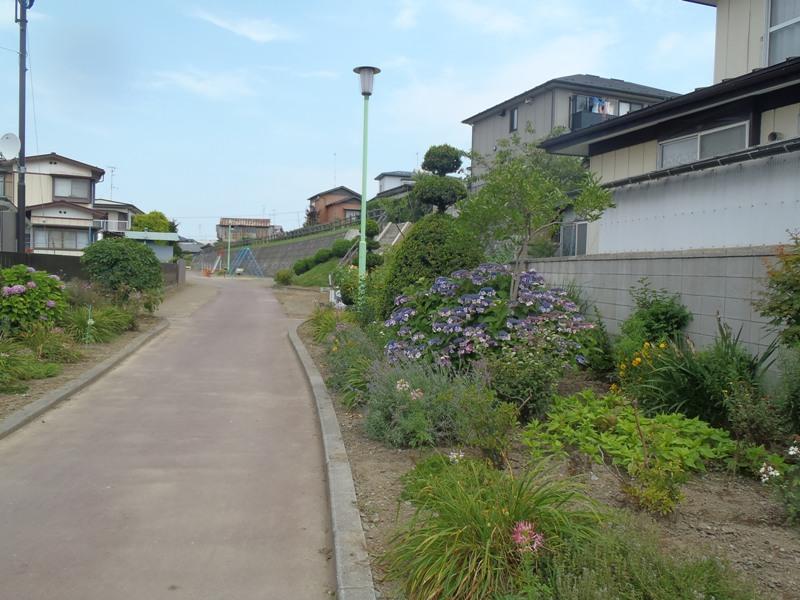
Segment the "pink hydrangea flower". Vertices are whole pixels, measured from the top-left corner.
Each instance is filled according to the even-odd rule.
[[[37,286],[37,284],[33,281],[28,281],[26,284],[27,288],[32,289],[36,288]]]
[[[513,527],[511,535],[513,541],[521,552],[536,552],[544,545],[544,536],[540,533],[536,531],[533,523],[526,521],[519,521]]]

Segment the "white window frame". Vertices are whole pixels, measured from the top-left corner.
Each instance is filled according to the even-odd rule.
[[[588,252],[588,221],[584,220],[576,220],[562,223],[559,238],[559,252],[560,256],[585,256]],[[564,254],[564,248],[563,244],[564,240],[564,229],[570,226],[574,231],[574,243],[575,251],[571,254]],[[584,250],[583,254],[578,252],[579,244],[579,229],[581,225],[585,225],[584,232],[585,230]]]
[[[771,35],[774,32],[787,27],[800,23],[800,16],[794,18],[774,26],[770,26],[772,6],[773,0],[768,0],[765,4],[765,21],[766,27],[765,42],[763,50],[763,66],[771,66],[769,63]]]
[[[673,167],[663,167],[663,149],[664,145],[693,138],[696,139],[696,156],[695,160],[690,162],[696,162],[700,160],[706,160],[700,158],[700,143],[703,136],[724,130],[738,127],[745,126],[745,145],[743,149],[750,148],[749,139],[749,129],[750,123],[746,120],[740,122],[701,131],[691,134],[663,140],[659,141],[659,146],[658,161],[659,169],[676,167],[681,165],[673,165]],[[684,164],[691,164],[689,163],[681,163]]]
[[[91,201],[92,197],[92,183],[90,179],[78,177],[53,176],[53,196],[56,198],[67,198],[81,200]],[[73,195],[72,188],[74,181],[80,181],[88,184],[87,196],[77,196]],[[56,194],[56,182],[59,180],[70,182],[70,196],[65,196]]]
[[[518,107],[514,107],[509,110],[509,133],[512,133],[518,130]]]

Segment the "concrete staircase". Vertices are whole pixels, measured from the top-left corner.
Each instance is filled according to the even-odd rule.
[[[393,223],[391,222],[386,224],[381,232],[376,239],[382,247],[377,251],[380,253],[385,249],[394,245],[401,241],[413,224],[409,222],[399,223]]]

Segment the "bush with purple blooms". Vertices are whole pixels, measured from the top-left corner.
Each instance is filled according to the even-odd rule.
[[[463,364],[505,345],[534,345],[546,352],[580,362],[579,344],[574,340],[578,332],[594,327],[579,312],[576,304],[568,298],[566,290],[546,287],[542,276],[532,270],[521,274],[518,302],[509,302],[510,268],[497,264],[482,264],[474,269],[454,271],[449,277],[438,277],[430,287],[395,299],[395,309],[384,324],[391,332],[391,338],[385,349],[389,360],[430,358],[434,363],[442,365]]]
[[[43,322],[53,324],[59,319],[66,305],[64,285],[57,276],[22,265],[17,265],[0,271],[0,331],[15,334],[30,327],[36,323]]]

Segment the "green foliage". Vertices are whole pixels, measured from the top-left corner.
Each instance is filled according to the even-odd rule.
[[[726,392],[723,404],[726,412],[727,427],[734,437],[749,444],[760,445],[772,445],[783,437],[784,417],[779,407],[770,397],[748,382],[740,381],[733,381],[730,390]]]
[[[366,236],[368,239],[372,239],[382,231],[379,223],[373,219],[367,219],[365,231]]]
[[[423,170],[430,172],[441,178],[460,169],[464,152],[454,147],[446,144],[430,146],[425,155],[421,166]]]
[[[779,251],[776,264],[769,266],[767,274],[766,288],[760,301],[755,303],[762,316],[770,318],[773,324],[783,328],[780,334],[782,341],[788,345],[800,343],[800,232],[790,233],[791,239],[791,246],[787,249],[782,247]]]
[[[143,244],[132,239],[109,237],[90,245],[84,252],[81,261],[92,282],[96,283],[120,300],[126,300],[132,292],[157,292],[152,297],[152,301],[157,303],[160,299],[159,294],[163,287],[163,283],[160,263],[152,250]]]
[[[376,360],[380,359],[381,353],[380,344],[363,330],[354,324],[349,323],[345,325],[339,324],[329,338],[330,344],[325,358],[329,373],[326,381],[329,386],[340,394],[343,405],[350,410],[365,403],[371,369]]]
[[[344,304],[350,306],[355,305],[358,299],[359,285],[358,267],[352,266],[338,267],[333,271],[333,283],[339,290],[341,295],[341,299]]]
[[[72,307],[67,310],[64,317],[64,329],[75,341],[88,344],[95,343],[106,343],[111,341],[120,334],[134,327],[135,319],[129,312],[115,306],[103,306],[95,308],[89,307]]]
[[[334,331],[339,323],[346,323],[354,321],[351,313],[335,309],[331,307],[318,307],[314,312],[309,322],[311,327],[313,340],[317,343],[324,343]]]
[[[312,259],[313,264],[320,264],[328,261],[332,256],[331,250],[326,248],[319,249],[313,256]]]
[[[74,363],[80,361],[83,357],[82,353],[76,348],[71,337],[59,327],[54,327],[46,323],[36,323],[18,336],[19,343],[30,350],[38,360],[59,363]]]
[[[786,349],[781,361],[781,378],[776,395],[776,401],[791,432],[800,434],[800,344]]]
[[[546,573],[527,582],[517,594],[505,597],[501,600],[667,600],[688,599],[755,600],[757,596],[751,585],[720,561],[694,552],[669,553],[661,548],[659,534],[653,525],[641,521],[618,517],[605,525],[598,535],[579,545],[575,545],[556,559]]]
[[[500,399],[515,405],[519,411],[520,416],[525,422],[544,413],[551,403],[558,382],[564,370],[564,359],[556,354],[542,347],[528,344],[503,345],[498,352],[487,355],[486,362],[492,388]]]
[[[460,204],[460,218],[483,242],[485,247],[495,240],[514,239],[518,248],[515,258],[515,272],[520,273],[530,241],[550,232],[562,221],[564,211],[570,209],[583,220],[597,220],[605,208],[612,206],[612,194],[601,186],[592,174],[580,168],[573,159],[550,155],[535,144],[523,144],[516,135],[509,142],[503,143],[482,178],[483,185],[478,192]],[[517,297],[513,289],[512,296]]]
[[[337,239],[333,244],[331,248],[331,255],[338,258],[342,258],[348,253],[355,243],[354,240],[342,239]]]
[[[314,266],[312,258],[304,258],[300,259],[294,263],[292,269],[296,275],[300,275],[308,271]]]
[[[592,320],[594,327],[578,333],[577,340],[581,347],[580,351],[584,357],[588,368],[596,378],[607,379],[615,370],[613,346],[605,324],[596,308]]]
[[[368,239],[367,242],[367,249],[370,253],[371,252],[378,250],[381,246],[380,242],[374,239]]]
[[[52,324],[58,320],[67,304],[65,295],[63,291],[64,285],[57,276],[22,265],[17,265],[0,271],[0,332],[15,333],[31,327],[34,323],[45,322]]]
[[[275,282],[279,285],[286,286],[291,285],[294,278],[294,272],[290,269],[279,269],[275,274]]]
[[[489,394],[476,394],[471,401],[461,402],[457,435],[461,443],[479,449],[486,458],[491,461],[493,465],[499,468],[510,464],[509,455],[517,432],[519,411],[515,405],[505,402],[496,402],[493,396]]]
[[[133,216],[133,222],[131,228],[134,231],[167,232],[173,231],[169,220],[161,211],[152,211],[148,213]]]
[[[623,488],[646,509],[661,513],[669,513],[680,498],[679,487],[692,471],[704,471],[708,462],[725,460],[734,454],[736,445],[725,431],[716,429],[697,419],[690,419],[680,414],[660,414],[650,418],[639,415],[636,407],[622,397],[615,394],[598,396],[589,390],[566,398],[557,398],[548,414],[547,422],[534,422],[527,427],[523,435],[524,441],[535,457],[567,451],[576,451],[588,456],[598,463],[608,461],[626,471],[632,480]]]
[[[30,380],[52,377],[58,375],[61,371],[61,367],[56,364],[39,361],[31,350],[17,342],[0,337],[0,394],[14,394],[23,393],[28,389],[22,382]]]
[[[366,266],[368,270],[372,270],[382,265],[384,261],[383,256],[378,254],[372,253],[368,253],[366,256]]]
[[[445,212],[447,208],[454,205],[467,196],[467,191],[463,182],[459,179],[452,177],[446,177],[422,173],[415,176],[415,184],[409,194],[410,202],[436,207],[439,212]]]
[[[393,447],[415,447],[431,445],[444,445],[463,441],[462,436],[471,429],[465,421],[467,407],[477,404],[491,403],[495,400],[493,394],[478,377],[472,374],[454,374],[448,369],[420,363],[399,363],[391,364],[382,362],[375,365],[370,374],[367,396],[367,415],[364,428],[369,436]]]
[[[65,283],[64,290],[69,306],[84,306],[88,305],[97,306],[110,303],[110,298],[104,292],[99,285],[78,279],[72,279]]]
[[[698,351],[685,339],[654,344],[646,341],[629,362],[621,362],[619,374],[621,384],[626,393],[637,399],[648,412],[682,412],[691,417],[699,417],[716,425],[725,425],[730,421],[728,401],[737,385],[741,384],[752,388],[752,393],[757,394],[765,372],[771,363],[770,357],[774,350],[773,346],[757,356],[752,356],[742,347],[739,337],[720,321],[716,341],[708,348]]]
[[[464,460],[452,465],[440,457],[441,468],[422,465],[405,478],[405,495],[416,508],[414,516],[401,526],[390,542],[390,547],[383,560],[388,576],[399,582],[408,600],[456,600],[488,598],[515,592],[531,574],[545,573],[558,555],[571,546],[585,544],[596,535],[599,520],[590,503],[571,480],[556,480],[541,468],[536,468],[519,477],[489,468],[486,464],[472,460]],[[535,548],[514,537],[514,530],[531,524],[531,531],[542,537],[543,545]]]
[[[800,436],[796,436],[791,447],[795,449],[795,454],[790,457],[790,462],[785,464],[783,469],[775,484],[779,495],[783,501],[787,512],[787,518],[788,522],[795,525],[800,524],[800,453]]]
[[[386,264],[387,271],[380,306],[380,318],[386,318],[393,308],[395,297],[399,295],[409,286],[423,282],[429,285],[436,276],[448,274],[458,269],[474,267],[482,261],[482,252],[479,245],[471,234],[464,232],[455,219],[445,214],[431,214],[419,221],[395,250]]]

